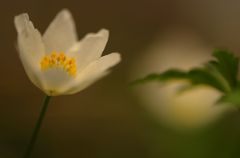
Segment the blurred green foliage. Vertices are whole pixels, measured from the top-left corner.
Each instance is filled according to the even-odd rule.
[[[205,64],[201,67],[194,68],[188,71],[186,71],[175,69],[171,69],[166,71],[162,73],[157,73],[151,74],[141,79],[135,80],[137,81],[132,82],[132,85],[141,84],[152,81],[156,81],[165,82],[171,80],[182,79],[190,81],[191,84],[190,87],[198,85],[207,85],[216,89],[223,93],[223,97],[218,101],[222,102],[226,102],[235,105],[240,105],[240,81],[238,81],[238,76],[239,58],[235,56],[232,52],[225,50],[214,50],[213,55],[214,59]],[[183,89],[189,88],[188,86]]]

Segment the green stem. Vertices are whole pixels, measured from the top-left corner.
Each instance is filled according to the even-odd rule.
[[[34,148],[34,146],[36,143],[36,142],[40,128],[41,128],[41,125],[43,121],[44,117],[48,107],[49,103],[51,97],[46,95],[43,102],[42,107],[42,109],[36,124],[32,135],[28,146],[24,156],[23,158],[30,158],[32,152]]]

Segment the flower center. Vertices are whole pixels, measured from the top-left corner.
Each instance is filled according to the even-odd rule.
[[[76,70],[77,70],[76,66],[76,62],[74,58],[68,57],[62,52],[53,52],[48,55],[45,55],[42,59],[40,63],[42,72],[43,71],[45,71],[51,68],[60,68],[67,72],[69,75],[73,77],[76,76]]]

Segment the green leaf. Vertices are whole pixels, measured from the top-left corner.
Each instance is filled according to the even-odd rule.
[[[238,62],[239,62],[238,58],[233,55],[232,53],[225,50],[217,50],[213,52],[213,57],[215,57],[215,60],[213,60],[207,63],[203,66],[199,68],[194,68],[189,71],[185,71],[174,69],[169,70],[162,73],[156,74],[158,73],[148,75],[145,78],[139,79],[133,82],[132,85],[146,83],[146,82],[155,81],[159,81],[163,82],[164,81],[180,79],[185,79],[189,80],[192,86],[202,84],[210,86],[217,89],[225,94],[231,93],[231,92],[237,88],[238,84],[237,76],[238,72]]]
[[[210,62],[206,64],[205,67],[204,67],[207,72],[208,72],[217,79],[217,82],[221,85],[222,89],[222,92],[226,92],[227,93],[231,91],[232,91],[232,89],[229,83],[226,79],[218,70],[213,64],[212,66],[212,62]]]
[[[219,102],[228,103],[229,103],[236,106],[240,106],[240,90],[235,90],[237,91],[234,91],[223,96],[219,101]]]
[[[213,73],[209,69],[203,68],[197,68],[190,70],[188,73],[188,79],[191,81],[192,85],[207,85],[215,88],[219,90],[220,91],[225,92],[229,90],[227,89],[226,89],[225,85],[222,84],[221,80],[219,80],[218,76]]]
[[[156,74],[151,74],[147,76],[144,78],[137,80],[132,83],[132,85],[138,84],[142,84],[147,82],[156,81],[160,81],[162,82],[172,80],[181,79],[185,79],[190,81],[192,85],[198,85],[202,84],[211,86],[221,91],[225,91],[225,87],[223,86],[217,77],[207,70],[202,68],[196,68],[186,72],[175,69],[169,70],[162,73]]]
[[[152,81],[166,81],[174,79],[187,79],[188,77],[187,78],[187,73],[183,71],[175,69],[171,69],[171,70],[166,71],[162,73],[156,74],[158,73],[154,73],[146,76],[146,77],[139,79],[136,80],[131,83],[131,85],[141,84]]]
[[[238,69],[239,59],[231,52],[224,50],[215,50],[213,54],[213,55],[217,60],[209,62],[209,64],[210,64],[216,68],[222,75],[227,81],[232,89],[235,89],[237,85],[238,80],[237,82]]]

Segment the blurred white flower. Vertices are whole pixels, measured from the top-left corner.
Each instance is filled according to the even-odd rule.
[[[189,82],[184,80],[175,80],[164,83],[160,83],[156,82],[152,83],[147,83],[143,85],[136,86],[136,93],[140,100],[146,107],[148,109],[162,122],[173,127],[182,128],[196,128],[208,124],[220,116],[225,111],[229,110],[229,106],[215,105],[216,101],[223,95],[218,91],[208,86],[197,86],[191,89],[179,93],[179,89],[189,84]],[[211,58],[211,48],[205,45],[202,41],[198,39],[196,35],[187,31],[180,31],[175,32],[171,30],[171,33],[167,32],[167,36],[158,40],[147,50],[143,54],[134,65],[132,71],[129,73],[134,74],[131,78],[141,78],[151,73],[162,72],[174,68],[185,70],[188,70],[193,67],[200,66]]]
[[[77,35],[73,18],[68,10],[64,9],[59,13],[51,23],[44,34],[42,36],[29,19],[28,14],[24,13],[16,16],[14,20],[18,35],[17,41],[20,59],[21,59],[25,70],[29,78],[34,84],[49,96],[72,94],[81,91],[99,79],[108,74],[110,68],[121,61],[119,53],[114,53],[101,57],[103,51],[108,40],[109,35],[109,31],[105,29],[100,30],[98,33],[88,33],[82,40],[78,41]]]

